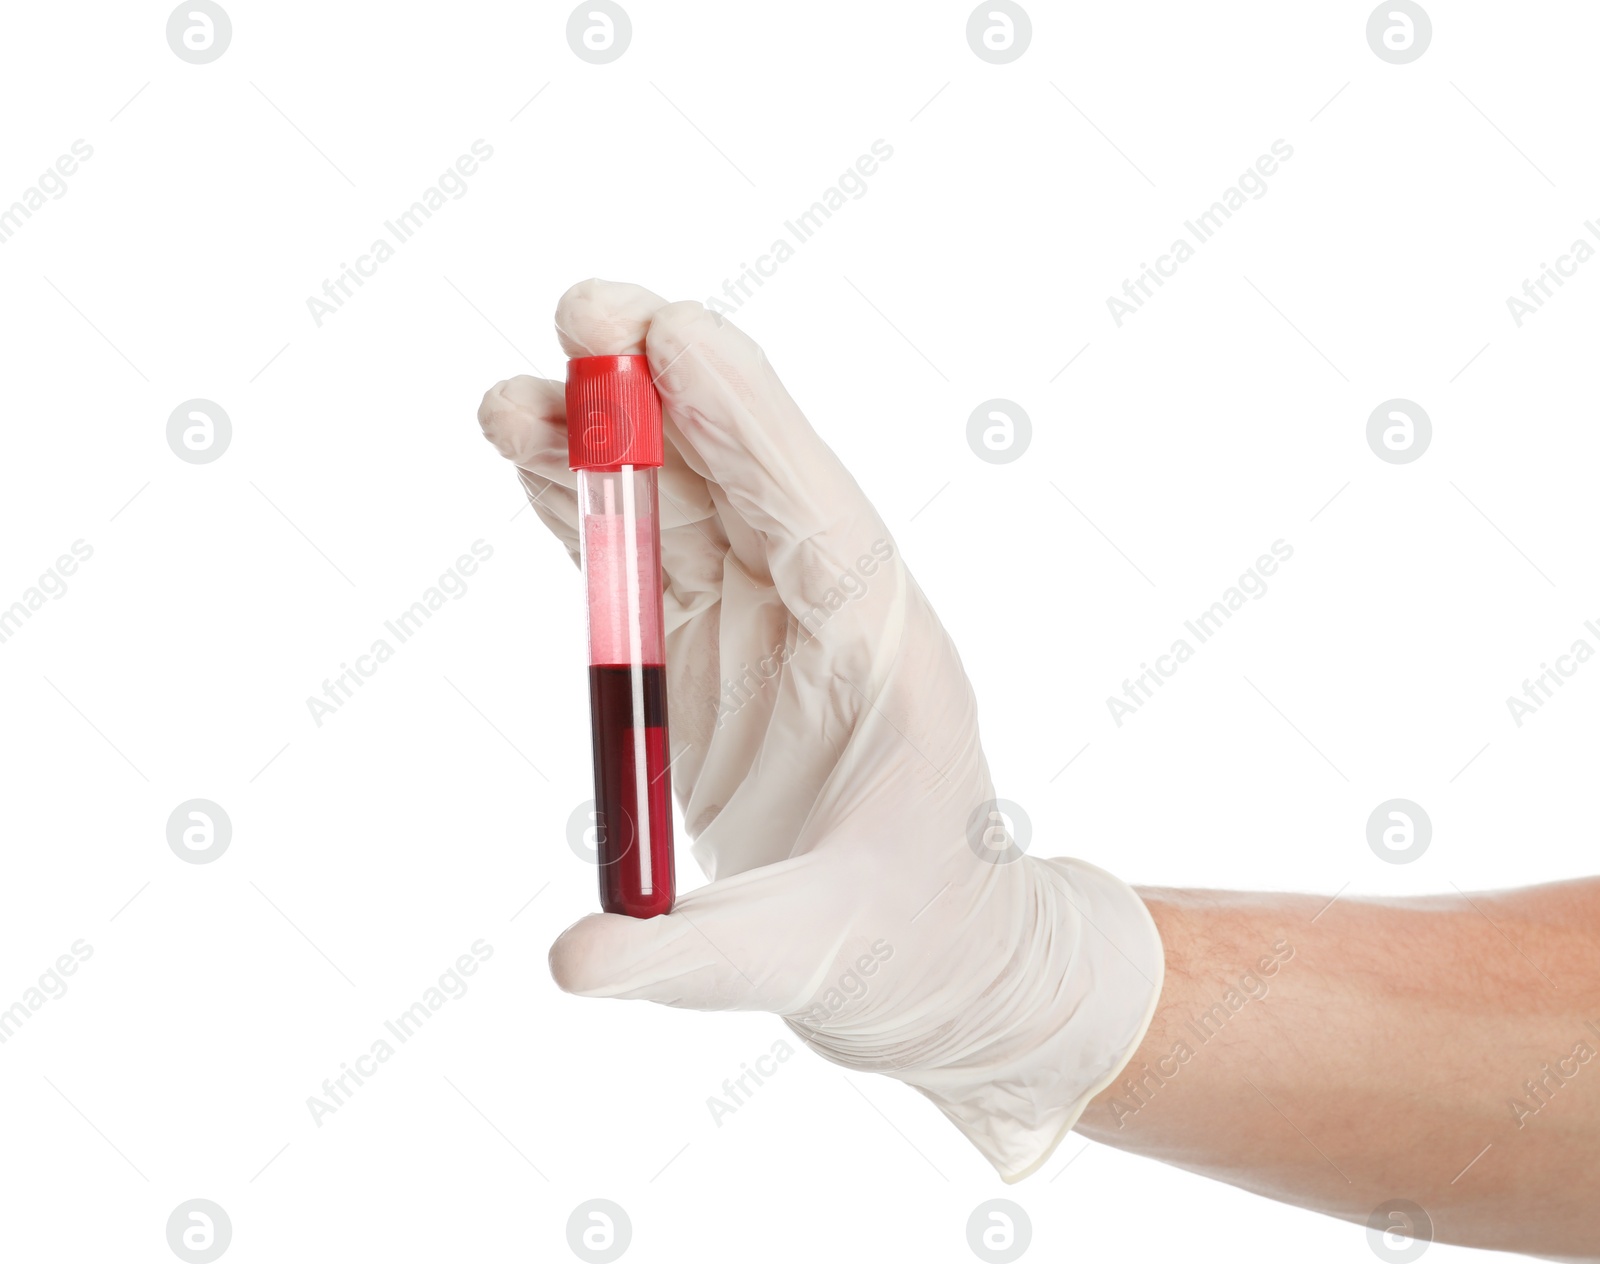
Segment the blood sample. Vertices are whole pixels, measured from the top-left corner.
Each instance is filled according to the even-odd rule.
[[[580,549],[587,593],[592,733],[600,899],[604,911],[645,918],[670,912],[675,894],[657,485],[663,454],[661,407],[645,355],[585,356],[569,361],[566,391],[570,467],[577,472]]]

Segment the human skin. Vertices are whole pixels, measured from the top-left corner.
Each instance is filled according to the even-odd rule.
[[[1122,1076],[1089,1104],[1075,1129],[1086,1136],[1288,1203],[1365,1224],[1382,1203],[1403,1198],[1425,1210],[1434,1240],[1573,1262],[1600,1258],[1600,878],[1494,893],[1386,900],[1140,888],[1164,940],[1166,976],[1155,1019]]]

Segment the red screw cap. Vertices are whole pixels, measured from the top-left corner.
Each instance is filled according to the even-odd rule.
[[[568,425],[569,469],[616,470],[623,466],[656,467],[663,465],[663,431],[661,401],[652,379],[647,357],[643,355],[586,356],[569,360],[565,392]]]

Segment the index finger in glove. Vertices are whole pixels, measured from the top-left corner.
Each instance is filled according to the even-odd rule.
[[[665,411],[696,460],[741,518],[763,536],[770,574],[784,604],[809,633],[841,607],[876,586],[870,577],[883,567],[898,576],[893,544],[887,528],[853,477],[808,422],[755,342],[730,322],[693,301],[665,305],[652,316],[644,343]],[[901,596],[898,581],[877,586],[882,598],[852,621],[858,628],[891,626],[882,605]]]

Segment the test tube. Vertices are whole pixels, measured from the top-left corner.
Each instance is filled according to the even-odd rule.
[[[587,598],[597,855],[602,910],[646,919],[671,911],[675,895],[657,481],[663,458],[662,407],[644,355],[584,356],[569,361],[566,391],[570,467],[577,472],[580,548]]]

